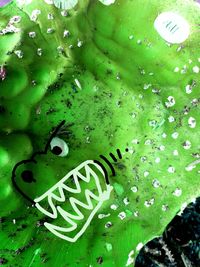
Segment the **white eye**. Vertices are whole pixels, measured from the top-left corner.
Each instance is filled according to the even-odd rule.
[[[69,149],[67,143],[62,139],[58,137],[54,137],[54,139],[53,137],[50,143],[51,151],[52,153],[61,157],[63,157],[67,156],[67,155],[69,151]]]

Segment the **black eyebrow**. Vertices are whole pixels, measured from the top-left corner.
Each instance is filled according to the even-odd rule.
[[[65,120],[63,120],[56,128],[51,135],[45,146],[45,149],[43,151],[39,151],[32,154],[31,159],[35,159],[34,158],[36,155],[47,154],[48,150],[49,147],[52,140],[57,134],[61,127],[65,124]]]

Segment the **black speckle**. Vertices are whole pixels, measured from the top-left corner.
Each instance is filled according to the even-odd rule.
[[[65,102],[66,106],[69,108],[71,108],[72,104],[70,100],[68,98]]]
[[[9,261],[4,258],[0,258],[0,265],[3,265],[7,263]]]
[[[97,258],[97,262],[98,264],[102,264],[103,262],[103,258],[101,256]]]
[[[0,113],[5,113],[6,110],[5,109],[1,104],[0,106]]]

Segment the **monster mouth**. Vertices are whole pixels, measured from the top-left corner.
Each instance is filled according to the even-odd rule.
[[[101,166],[96,163],[92,160],[87,160],[71,171],[52,187],[42,195],[38,198],[34,199],[35,205],[42,213],[49,217],[53,219],[57,219],[59,213],[67,223],[67,227],[62,227],[46,222],[44,224],[47,229],[57,236],[61,238],[70,242],[76,242],[79,237],[85,232],[91,221],[104,202],[109,199],[113,187],[106,184],[106,188],[104,191],[102,188],[99,177],[94,169],[98,170],[98,174],[102,175],[103,179],[105,179],[105,174]],[[90,189],[84,189],[84,193],[86,201],[83,202],[79,200],[80,193],[83,194],[83,189],[82,189],[79,181],[83,181],[89,184],[92,177],[95,182],[95,186],[97,190],[98,194],[94,194]],[[64,210],[61,206],[57,205],[56,206],[56,202],[66,202],[66,193],[71,195],[67,200],[71,205],[74,212],[73,214]],[[41,206],[45,200],[48,201],[48,204],[51,209],[51,212]],[[73,179],[76,188],[73,188],[67,185],[67,181]],[[80,211],[87,210],[90,214],[86,219],[83,213]],[[78,222],[83,222],[82,228],[77,231]],[[73,232],[73,237],[66,234]],[[82,174],[82,170],[84,170],[85,175]],[[59,192],[59,195],[55,193],[55,192]]]

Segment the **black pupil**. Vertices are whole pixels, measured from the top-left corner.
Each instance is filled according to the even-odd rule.
[[[21,176],[24,182],[30,183],[35,182],[37,181],[33,178],[33,175],[32,171],[28,170],[26,170],[22,172]]]
[[[53,154],[58,155],[60,155],[62,153],[62,149],[60,147],[56,146],[54,146],[52,150],[51,150]]]

